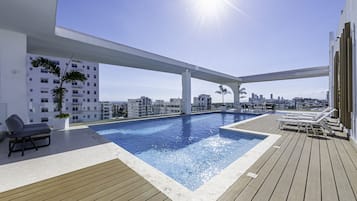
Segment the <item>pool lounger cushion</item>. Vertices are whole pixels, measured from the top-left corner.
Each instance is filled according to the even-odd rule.
[[[16,115],[11,115],[6,121],[6,122],[9,132],[7,137],[9,138],[9,152],[8,156],[11,156],[12,151],[13,152],[22,151],[22,156],[24,155],[24,151],[26,150],[35,148],[37,151],[39,147],[47,146],[50,145],[51,141],[51,130],[48,125],[44,123],[36,124],[24,124],[24,123],[20,117]],[[33,142],[36,141],[41,140],[49,138],[48,139],[48,143],[44,145],[38,146]],[[26,142],[30,142],[33,146],[29,148],[26,148],[25,145]],[[21,149],[14,149],[17,143],[18,144],[21,143]]]

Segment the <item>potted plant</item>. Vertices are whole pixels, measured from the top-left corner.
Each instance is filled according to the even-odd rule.
[[[61,69],[56,62],[54,62],[46,58],[42,57],[38,57],[31,62],[32,66],[36,68],[40,67],[46,70],[53,75],[58,78],[59,82],[52,91],[53,97],[56,103],[56,108],[59,113],[57,116],[56,114],[53,124],[54,129],[69,129],[69,120],[70,114],[66,113],[63,113],[63,100],[67,90],[64,85],[65,83],[69,83],[77,81],[81,81],[83,82],[87,80],[84,74],[78,71],[72,70],[68,70],[69,61],[66,65],[66,69]]]

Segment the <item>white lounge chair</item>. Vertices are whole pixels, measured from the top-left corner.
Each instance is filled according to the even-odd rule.
[[[292,113],[286,114],[281,118],[286,119],[293,119],[312,120],[316,120],[323,116],[326,113],[330,112],[332,108],[329,107],[318,113]],[[335,110],[334,108],[333,110]]]
[[[284,129],[284,126],[288,124],[291,125],[296,125],[298,129],[298,132],[300,132],[301,128],[303,128],[305,127],[307,134],[310,127],[314,134],[316,134],[316,131],[314,127],[316,125],[325,129],[326,129],[330,130],[326,124],[325,123],[326,118],[332,114],[335,110],[336,109],[334,109],[327,112],[325,113],[317,119],[316,120],[304,119],[296,119],[282,118],[277,120],[279,123],[279,129]]]

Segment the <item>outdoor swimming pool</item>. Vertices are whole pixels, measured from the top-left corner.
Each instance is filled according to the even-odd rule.
[[[91,126],[97,133],[112,141],[134,155],[162,172],[184,186],[193,191],[200,187],[214,176],[218,174],[229,165],[266,138],[266,136],[219,129],[221,126],[255,117],[257,115],[247,114],[219,113],[211,113],[209,114],[191,115],[185,116],[135,121]]]

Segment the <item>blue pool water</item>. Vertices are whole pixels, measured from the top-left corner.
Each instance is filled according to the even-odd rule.
[[[188,188],[188,189],[195,190],[240,157],[265,138],[265,136],[222,130],[218,127],[257,116],[249,114],[215,113],[210,114],[194,115],[129,122],[91,126],[97,133],[112,141],[144,161],[167,175]]]

